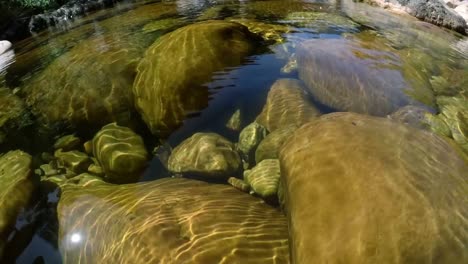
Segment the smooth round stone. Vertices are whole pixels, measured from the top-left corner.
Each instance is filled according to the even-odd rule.
[[[62,149],[63,151],[67,151],[74,150],[78,148],[80,144],[80,139],[74,135],[68,135],[58,138],[54,145],[54,149]]]
[[[279,128],[292,125],[299,126],[304,123],[315,118],[320,115],[320,111],[307,99],[306,89],[301,81],[294,79],[278,79],[272,86],[267,97],[267,101],[260,114],[256,119],[256,122],[266,127],[270,133]]]
[[[175,148],[169,158],[168,165],[168,169],[173,173],[187,174],[188,175],[192,174],[217,179],[217,178],[226,179],[230,176],[237,174],[240,170],[242,166],[242,161],[233,143],[218,134],[212,133],[197,133],[185,140]]]
[[[468,222],[468,177],[468,161],[461,155],[462,151],[448,140],[428,131],[418,129],[383,118],[349,113],[337,113],[324,116],[299,128],[284,144],[280,152],[280,159],[291,242],[292,263],[390,263],[433,263],[435,255],[439,263],[468,263]]]
[[[206,84],[211,81],[215,72],[223,71],[227,68],[240,65],[244,60],[254,49],[260,38],[251,32],[244,26],[237,23],[213,20],[192,24],[178,29],[159,38],[147,50],[144,57],[140,62],[137,69],[137,75],[133,87],[136,108],[153,134],[162,137],[168,136],[172,131],[181,125],[187,114],[208,107],[209,94]],[[182,63],[177,58],[184,58]]]
[[[14,150],[0,156],[0,239],[0,260],[2,256],[5,244],[8,239],[8,233],[14,229],[17,216],[29,203],[32,197],[35,188],[33,182],[31,165],[32,167],[32,159],[30,155],[19,150]]]
[[[261,197],[267,200],[272,199],[277,200],[278,187],[281,174],[280,169],[280,164],[278,159],[266,159],[257,164],[253,169],[244,171],[244,180],[247,184],[251,186],[252,191],[257,194]]]
[[[118,183],[126,183],[138,180],[143,169],[147,166],[148,154],[144,144],[143,139],[129,128],[117,125],[114,122],[103,127],[94,137],[92,143],[94,157],[97,159],[104,170],[106,177],[105,176],[106,181]]]
[[[266,159],[278,159],[278,153],[280,148],[287,138],[292,135],[297,128],[296,126],[286,126],[288,127],[283,127],[276,130],[266,136],[260,143],[257,148],[255,152],[255,161],[257,164]]]
[[[167,178],[150,182],[121,185],[98,183],[86,187],[67,185],[63,187],[57,210],[59,229],[58,243],[63,263],[179,263],[184,264],[235,263],[260,264],[289,263],[288,231],[286,218],[276,209],[265,204],[262,200],[239,191],[227,185],[213,184],[181,178]]]
[[[247,160],[254,159],[254,154],[257,147],[267,134],[267,131],[265,127],[261,125],[256,122],[253,122],[244,128],[240,133],[239,137],[238,148],[245,157],[247,157]]]

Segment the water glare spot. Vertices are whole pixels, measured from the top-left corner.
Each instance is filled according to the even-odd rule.
[[[79,233],[75,233],[71,235],[70,240],[71,242],[76,244],[77,243],[81,242],[82,238],[82,237]]]

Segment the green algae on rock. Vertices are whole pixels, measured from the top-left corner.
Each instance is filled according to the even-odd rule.
[[[187,113],[200,110],[207,106],[208,98],[208,89],[202,86],[210,81],[213,74],[226,68],[240,65],[243,61],[254,49],[257,36],[250,32],[246,27],[236,23],[223,21],[206,21],[183,27],[161,37],[149,48],[138,66],[138,73],[133,88],[136,107],[153,134],[160,136],[166,136],[181,124]],[[183,63],[174,58],[184,58]]]
[[[233,143],[218,134],[212,133],[196,133],[189,138],[185,140],[176,147],[171,154],[168,161],[168,168],[172,173],[181,174],[192,174],[214,179],[226,179],[231,176],[236,175],[240,170],[242,166],[242,161]]]
[[[168,19],[164,19],[153,21],[145,25],[142,29],[144,33],[148,33],[161,30],[167,30],[183,23],[183,20],[178,18],[166,18]]]
[[[279,24],[274,24],[266,23],[258,21],[251,19],[247,19],[231,18],[227,21],[239,23],[247,27],[250,31],[259,35],[266,41],[271,41],[274,43],[279,43],[284,42],[285,38],[282,35],[290,32],[294,30],[291,27]]]
[[[244,128],[240,133],[239,137],[238,148],[243,155],[249,163],[254,160],[254,156],[256,148],[265,137],[267,135],[267,131],[265,127],[260,124],[253,122]]]
[[[278,159],[265,159],[256,165],[253,169],[244,171],[244,180],[247,184],[251,186],[252,191],[257,194],[264,199],[269,200],[277,200],[278,187],[281,173],[280,168],[280,164]]]
[[[167,263],[289,263],[288,232],[286,218],[277,210],[265,204],[262,200],[241,192],[227,185],[212,184],[180,178],[167,178],[151,182],[125,185],[98,184],[84,188],[67,185],[63,188],[57,211],[59,223],[59,246],[64,263],[158,263]]]
[[[319,110],[308,100],[304,86],[301,81],[294,79],[278,79],[272,86],[267,97],[267,101],[260,114],[256,119],[256,122],[266,127],[270,133],[279,128],[294,125],[298,126],[320,115]]]
[[[467,161],[460,156],[461,151],[442,138],[433,133],[397,123],[387,119],[348,113],[337,113],[324,116],[299,128],[287,141],[280,152],[280,158],[291,241],[292,263],[335,263],[344,261],[348,263],[433,263],[435,257],[439,263],[463,263],[468,261],[468,196]]]
[[[8,234],[14,226],[17,217],[20,211],[28,205],[33,194],[34,186],[32,179],[32,173],[31,169],[32,163],[32,159],[30,155],[19,150],[15,150],[0,156],[0,240],[0,260],[2,256],[5,244],[8,238]]]
[[[258,146],[255,152],[255,160],[257,164],[266,159],[278,159],[279,150],[282,145],[287,139],[287,138],[293,134],[293,132],[299,127],[292,125],[294,126],[288,126],[277,129],[265,137]]]
[[[112,124],[105,125],[94,137],[92,141],[93,153],[105,172],[105,179],[110,182],[121,183],[127,183],[136,181],[147,164],[148,154],[144,144],[143,139],[129,128],[117,125],[116,123],[110,123]]]

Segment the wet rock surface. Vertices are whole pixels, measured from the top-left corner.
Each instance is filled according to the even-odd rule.
[[[319,111],[309,100],[306,94],[305,88],[301,81],[294,79],[278,79],[272,86],[268,94],[266,103],[256,121],[257,122],[267,128],[268,132],[272,132],[278,128],[293,125],[299,126],[304,123],[320,115]]]
[[[248,54],[253,51],[257,37],[244,26],[233,22],[217,21],[207,21],[194,24],[181,28],[162,37],[153,44],[147,51],[138,66],[138,72],[133,89],[137,109],[153,134],[160,136],[166,136],[180,125],[182,121],[189,112],[196,112],[207,106],[208,98],[208,90],[203,85],[211,79],[214,72],[221,71],[227,67],[239,66]],[[184,63],[180,63],[175,57],[184,57]]]
[[[307,263],[311,261],[335,263],[345,259],[347,263],[384,263],[432,262],[437,255],[437,261],[445,263],[466,261],[468,240],[466,219],[468,214],[466,191],[468,187],[466,175],[468,164],[460,155],[461,151],[439,136],[385,119],[349,113],[337,113],[324,116],[298,129],[282,148],[280,155],[286,205],[290,229],[292,261],[296,263]]]
[[[35,188],[31,177],[32,175],[31,170],[32,160],[30,155],[20,150],[14,150],[0,156],[0,239],[0,259],[2,258],[4,247],[8,238],[8,234],[12,229],[14,227],[17,216],[29,203]]]
[[[279,182],[281,173],[280,170],[280,164],[278,159],[266,159],[258,163],[253,169],[244,171],[244,180],[247,184],[251,186],[252,191],[257,194],[261,197],[267,200],[277,201],[277,195]]]
[[[380,116],[389,114],[401,107],[409,104],[412,100],[405,94],[405,90],[411,90],[411,86],[406,82],[398,68],[401,64],[401,60],[397,54],[390,51],[382,50],[376,46],[369,46],[358,40],[338,39],[318,39],[304,41],[298,48],[297,52],[299,75],[306,85],[313,96],[320,102],[339,111],[347,111]]]
[[[255,152],[255,158],[256,164],[266,159],[278,159],[278,156],[280,148],[284,143],[293,133],[298,127],[293,125],[294,126],[287,126],[276,130],[266,136],[258,146]]]
[[[234,144],[218,134],[212,133],[196,133],[178,145],[173,151],[168,160],[168,168],[172,173],[202,176],[213,179],[226,179],[231,176],[238,174],[242,164],[240,156],[236,150]]]
[[[267,131],[265,127],[257,123],[258,122],[253,122],[244,128],[240,133],[239,137],[238,148],[243,155],[248,160],[246,161],[254,160],[254,156],[256,148],[265,137],[267,135]]]
[[[92,143],[94,156],[102,167],[106,175],[105,179],[110,182],[123,183],[128,183],[138,180],[141,172],[147,164],[148,156],[142,137],[137,134],[127,127],[120,126],[114,123],[112,123],[103,127],[94,137]]]
[[[86,263],[102,263],[107,262],[128,263],[150,263],[154,262],[175,263],[219,263],[225,261],[229,263],[289,263],[288,244],[288,236],[286,219],[279,211],[264,204],[262,200],[241,192],[227,185],[219,185],[184,179],[164,179],[148,183],[124,185],[97,184],[84,189],[66,185],[62,192],[62,197],[58,206],[58,217],[60,226],[59,243],[64,263],[73,263],[79,261]]]

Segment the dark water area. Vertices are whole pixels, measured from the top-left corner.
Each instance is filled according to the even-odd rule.
[[[0,172],[28,179],[20,184],[0,174],[0,189],[0,203],[6,196],[14,197],[6,212],[0,211],[0,263],[130,263],[221,263],[216,250],[222,251],[223,235],[234,237],[233,249],[227,248],[222,263],[235,263],[242,258],[248,263],[287,263],[289,259],[287,213],[281,211],[276,193],[274,197],[276,204],[254,191],[255,195],[232,193],[226,175],[214,178],[211,171],[179,172],[169,157],[188,139],[200,132],[222,135],[213,144],[227,153],[232,143],[236,157],[243,160],[231,176],[245,180],[247,168],[253,171],[256,157],[241,153],[240,130],[255,122],[270,133],[276,129],[292,126],[297,127],[321,115],[339,112],[351,112],[390,120],[447,139],[464,162],[452,168],[465,168],[468,149],[468,38],[417,20],[351,1],[212,1],[208,0],[146,1],[121,2],[111,8],[98,11],[13,44],[13,52],[0,54],[0,160]],[[79,139],[79,144],[67,143],[57,148],[57,140],[70,133]],[[205,159],[196,156],[194,166],[207,161],[207,167],[223,162],[216,156]],[[241,239],[245,228],[258,223],[248,234],[256,237],[250,246]],[[184,204],[182,200],[199,199],[206,193],[213,194],[212,200]],[[188,148],[178,159],[183,167],[194,152]],[[287,170],[288,159],[280,156],[282,177]],[[217,216],[212,219],[191,220],[208,212]],[[437,160],[439,148],[434,147],[434,152],[422,153]],[[213,150],[201,143],[200,157]],[[177,218],[177,231],[171,229],[172,217]],[[191,185],[180,176],[202,182]],[[118,160],[128,147],[128,160]],[[117,173],[115,167],[123,171],[139,167],[130,173]],[[225,194],[232,203],[224,204],[220,199]],[[119,126],[105,130],[105,125],[114,122]],[[10,184],[22,190],[8,193]],[[273,225],[274,232],[261,229],[269,224]],[[84,154],[88,166],[80,169]],[[232,119],[237,123],[237,129],[228,126]],[[142,155],[145,159],[143,167],[137,164]],[[94,165],[105,172],[90,169]],[[166,201],[162,192],[170,193]],[[176,247],[188,241],[193,244]]]

